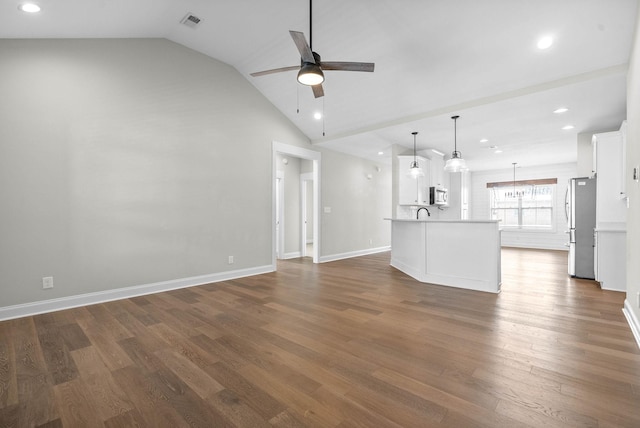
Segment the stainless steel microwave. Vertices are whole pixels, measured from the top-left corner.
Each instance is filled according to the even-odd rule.
[[[447,206],[448,204],[448,191],[446,188],[438,187],[433,187],[433,186],[429,188],[429,195],[430,205]]]

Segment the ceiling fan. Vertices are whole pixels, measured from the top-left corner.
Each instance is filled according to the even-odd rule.
[[[276,73],[294,70],[299,70],[297,78],[298,82],[311,87],[316,98],[324,96],[322,84],[324,80],[324,75],[323,70],[373,72],[375,63],[353,62],[330,62],[322,61],[320,55],[312,50],[312,0],[310,0],[309,15],[310,42],[308,45],[304,33],[297,31],[289,31],[292,38],[301,56],[301,65],[284,67],[251,73],[250,75],[256,77]]]

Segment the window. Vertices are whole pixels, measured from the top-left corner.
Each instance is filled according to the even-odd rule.
[[[557,179],[543,179],[541,180],[533,180],[491,183],[487,183],[487,187],[490,194],[490,200],[491,220],[501,220],[501,227],[506,228],[551,231],[554,226],[555,194]]]

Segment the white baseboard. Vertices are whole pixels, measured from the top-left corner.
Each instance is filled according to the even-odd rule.
[[[298,258],[302,257],[302,253],[299,251],[295,252],[286,253],[283,255],[283,259],[287,259]]]
[[[529,249],[544,250],[563,251],[568,252],[568,248],[564,244],[561,246],[548,245],[531,243],[518,243],[511,242],[507,243],[502,243],[500,248],[518,248]]]
[[[160,282],[116,289],[59,298],[4,307],[0,307],[0,321],[67,309],[150,294],[212,283],[272,272],[276,270],[274,265],[268,265],[251,268],[224,272]]]
[[[600,286],[601,289],[603,290],[621,292],[626,293],[626,289],[615,288],[607,286],[606,286],[604,282],[599,282]]]
[[[383,252],[390,251],[392,247],[388,246],[380,247],[350,252],[320,257],[319,262],[322,263],[340,260],[349,258],[356,257]]]
[[[628,322],[638,346],[640,349],[640,321],[636,316],[633,310],[632,311],[631,303],[627,297],[624,304],[623,312]]]

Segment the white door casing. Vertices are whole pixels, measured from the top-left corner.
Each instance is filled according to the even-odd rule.
[[[316,151],[273,141],[272,146],[272,181],[273,185],[272,194],[272,222],[273,226],[272,235],[272,264],[275,271],[276,269],[277,247],[276,217],[277,215],[276,189],[277,177],[277,154],[280,154],[304,159],[311,160],[313,164],[313,170],[312,174],[313,182],[313,234],[314,238],[313,245],[313,262],[318,264],[321,251],[320,199],[321,187],[321,180],[320,176],[321,164],[321,153]],[[279,228],[279,234],[284,229],[281,224]]]

